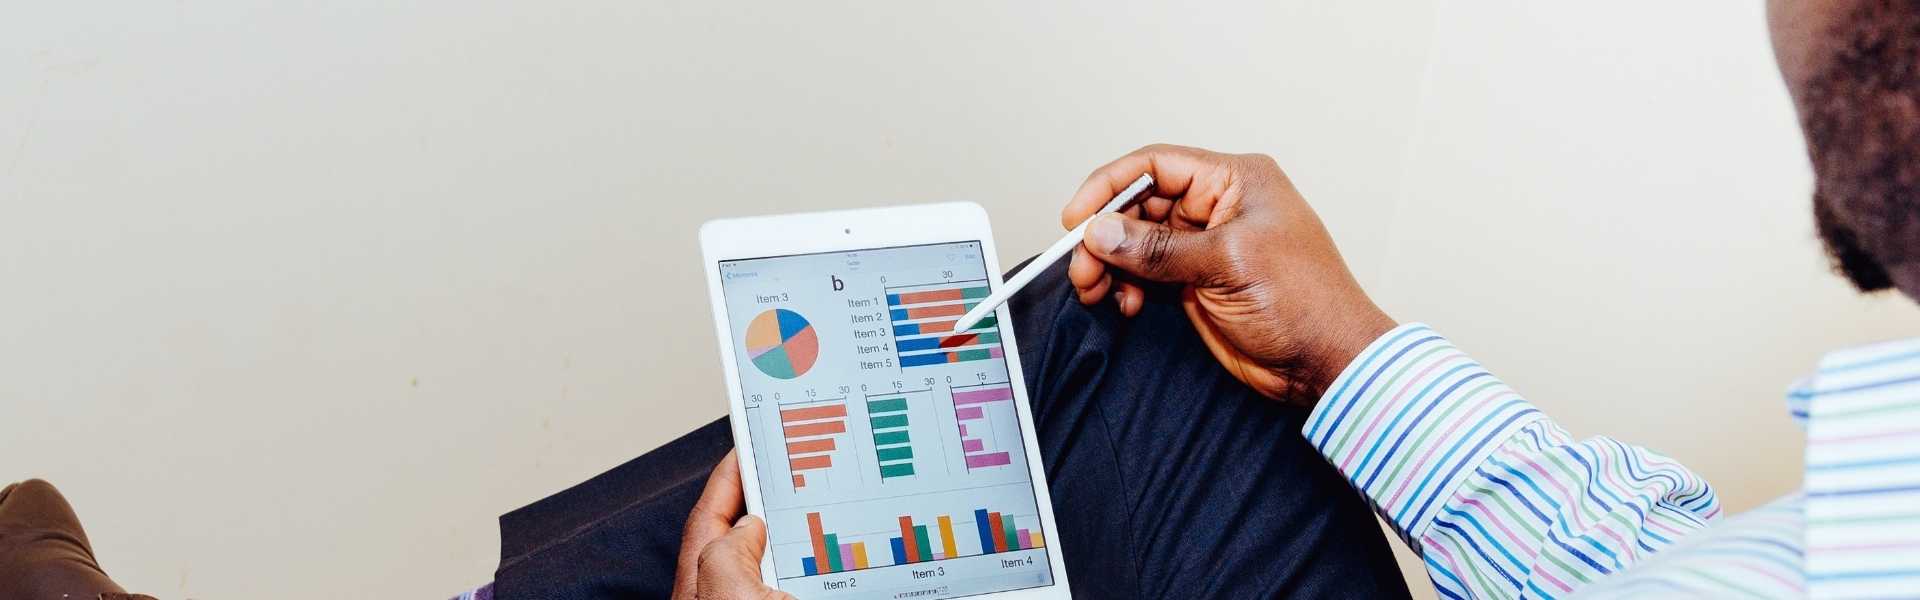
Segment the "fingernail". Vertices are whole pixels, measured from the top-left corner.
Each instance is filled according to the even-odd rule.
[[[1118,215],[1110,214],[1098,215],[1089,226],[1086,237],[1091,248],[1104,254],[1109,254],[1125,241],[1126,235],[1124,224]]]
[[[752,514],[746,514],[737,519],[733,526],[735,529],[746,525],[754,518]]]

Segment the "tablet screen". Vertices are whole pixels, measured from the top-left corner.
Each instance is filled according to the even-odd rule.
[[[992,316],[967,331],[953,331],[954,321],[989,293],[986,267],[978,241],[724,261],[720,273],[736,355],[778,587],[801,598],[949,598],[1053,584],[1046,549],[1012,389],[1000,328]]]

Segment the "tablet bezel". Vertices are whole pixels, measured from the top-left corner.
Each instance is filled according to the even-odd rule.
[[[765,518],[751,438],[747,428],[742,383],[719,270],[720,262],[790,255],[869,250],[901,246],[963,242],[980,242],[990,288],[999,291],[1002,272],[986,211],[972,202],[945,203],[712,220],[700,227],[702,258],[726,385],[731,426],[738,453],[747,512]],[[1047,546],[1047,555],[1054,585],[965,596],[985,600],[1053,600],[1071,598],[1052,503],[1039,451],[1012,318],[1005,304],[996,310],[1005,358],[1012,386],[1029,474],[1034,489]],[[764,553],[761,568],[763,582],[777,588],[771,551]]]

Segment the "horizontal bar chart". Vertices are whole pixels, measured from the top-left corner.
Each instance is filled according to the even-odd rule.
[[[833,455],[839,448],[838,438],[846,432],[847,413],[844,398],[820,402],[781,407],[779,413],[783,434],[786,440],[786,450],[793,486],[796,491],[807,487],[809,473],[829,469],[834,465]]]
[[[885,395],[881,396],[869,396],[865,401],[874,444],[874,451],[880,477],[883,482],[889,479],[915,474],[914,449],[912,444],[909,415],[910,407],[907,395]]]
[[[954,331],[953,326],[957,319],[990,293],[990,288],[984,279],[888,289],[886,296],[899,366],[909,368],[1003,358],[1001,335],[997,327],[997,318],[987,317],[967,331]]]
[[[1010,384],[991,384],[982,386],[952,387],[952,402],[962,450],[963,461],[968,470],[1009,465],[1012,457],[1008,448],[1017,448],[1018,437],[1010,441],[995,439],[994,447],[990,448],[984,433],[1000,434],[1009,431],[1017,437],[1017,425],[1009,421],[1003,421],[1003,426],[995,427],[988,414],[989,409],[1000,412],[1002,419],[1017,419],[1012,402],[1015,397]]]

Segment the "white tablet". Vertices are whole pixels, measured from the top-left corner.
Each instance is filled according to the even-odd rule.
[[[748,511],[766,519],[770,545],[761,569],[766,583],[803,599],[924,599],[970,597],[997,600],[1064,599],[1070,597],[1008,308],[966,331],[952,331],[954,321],[1001,282],[986,212],[973,203],[951,203],[711,221],[702,227],[701,240]]]

